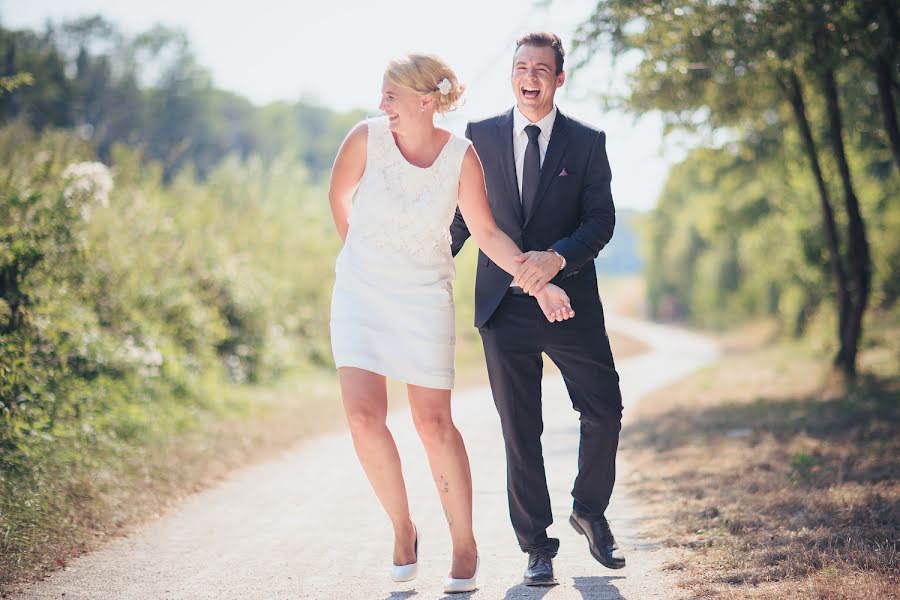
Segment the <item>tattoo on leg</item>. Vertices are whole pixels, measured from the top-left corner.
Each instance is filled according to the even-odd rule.
[[[443,476],[441,474],[440,479],[442,492],[446,494],[449,492],[449,484]]]
[[[453,521],[446,507],[444,507],[444,511],[445,517],[448,523],[448,526],[452,528],[453,522]]]

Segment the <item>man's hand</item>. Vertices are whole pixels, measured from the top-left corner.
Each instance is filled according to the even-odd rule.
[[[522,265],[515,277],[515,283],[528,293],[534,295],[540,292],[543,288],[562,268],[562,258],[554,252],[544,251],[528,251],[513,258]]]
[[[574,317],[575,313],[571,306],[571,302],[566,292],[557,286],[552,284],[548,284],[535,296],[548,321],[555,322],[566,320]]]

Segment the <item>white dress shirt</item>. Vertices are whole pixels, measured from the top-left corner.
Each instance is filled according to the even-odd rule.
[[[528,142],[528,137],[524,130],[530,124],[537,125],[541,130],[538,140],[540,161],[542,166],[546,154],[558,110],[554,104],[553,109],[539,121],[533,124],[516,106],[513,111],[513,148],[520,199],[522,192],[522,180],[524,157]]]
[[[538,126],[541,130],[538,140],[540,163],[542,167],[544,161],[557,114],[557,108],[555,104],[551,111],[538,122],[532,123],[516,106],[513,111],[513,148],[519,194],[521,200],[524,162],[524,156],[528,142],[528,136],[525,132],[525,127],[532,124]],[[513,279],[509,287],[518,287]],[[563,269],[565,265],[565,257],[562,257]]]

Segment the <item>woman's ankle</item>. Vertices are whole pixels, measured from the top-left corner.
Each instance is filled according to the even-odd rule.
[[[474,538],[470,538],[472,539],[461,542],[454,542],[452,553],[454,557],[458,557],[462,558],[469,557],[475,557],[477,554],[477,545]]]
[[[392,523],[394,531],[395,537],[403,539],[402,538],[412,537],[416,531],[415,525],[410,516],[406,518],[397,522]]]

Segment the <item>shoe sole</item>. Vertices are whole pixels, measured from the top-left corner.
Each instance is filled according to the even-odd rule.
[[[415,580],[418,575],[418,568],[411,570],[409,574],[397,576],[392,573],[390,575],[390,579],[395,582],[399,583],[403,583]]]
[[[450,588],[444,588],[443,593],[449,595],[451,594],[470,593],[475,591],[479,588],[476,586],[471,586],[473,587],[468,587],[456,589]]]
[[[593,551],[593,542],[590,537],[572,516],[569,517],[569,522],[576,532],[584,536],[588,541],[589,551],[592,557],[602,565],[610,569],[620,569],[626,566],[623,560],[622,564],[613,563],[609,563]]]
[[[523,582],[523,584],[529,587],[550,587],[558,585],[558,581],[552,580],[553,581],[541,582]]]

